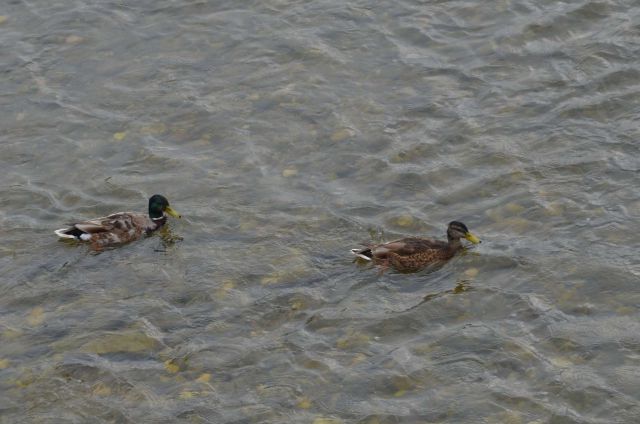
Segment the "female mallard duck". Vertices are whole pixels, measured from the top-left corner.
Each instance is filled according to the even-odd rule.
[[[448,225],[447,234],[448,242],[422,238],[404,238],[386,243],[369,245],[363,249],[352,249],[351,252],[359,258],[381,264],[384,270],[389,266],[393,266],[397,271],[408,272],[417,271],[428,265],[447,260],[463,247],[459,239],[464,238],[475,244],[482,242],[470,232],[464,223],[453,221]]]
[[[181,215],[171,208],[168,201],[164,196],[156,194],[149,199],[148,214],[131,212],[121,212],[98,218],[72,224],[68,227],[56,230],[55,234],[62,238],[73,239],[90,242],[93,248],[98,249],[112,245],[125,243],[136,240],[144,234],[150,233],[162,227],[166,223],[167,214],[179,219]]]

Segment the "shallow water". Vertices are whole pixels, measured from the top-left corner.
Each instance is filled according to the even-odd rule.
[[[1,82],[0,267],[0,422],[387,423],[640,423],[640,267],[637,254],[640,243],[640,127],[640,7],[634,1],[488,2],[355,1],[159,1],[8,1],[0,11]],[[362,241],[414,234],[441,236],[452,218],[464,221],[484,242],[432,273],[383,273],[353,263],[347,251]],[[166,232],[120,248],[93,255],[86,247],[57,241],[52,231],[69,221],[128,209],[144,211],[149,195],[164,193],[185,219],[172,221]]]

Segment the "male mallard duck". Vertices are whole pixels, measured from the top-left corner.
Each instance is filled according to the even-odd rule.
[[[112,245],[126,243],[137,239],[162,227],[166,223],[167,214],[179,219],[181,215],[171,208],[168,201],[164,196],[156,194],[149,199],[148,214],[131,212],[121,212],[98,218],[72,224],[68,227],[56,230],[55,234],[62,238],[90,241],[93,248],[98,249]]]
[[[386,243],[369,245],[363,249],[352,249],[351,252],[359,258],[369,261],[373,261],[383,266],[383,271],[390,265],[399,271],[407,272],[416,271],[430,264],[450,259],[462,246],[460,239],[464,238],[475,244],[482,242],[470,232],[464,223],[453,221],[448,225],[447,234],[448,242],[423,238],[404,238]]]

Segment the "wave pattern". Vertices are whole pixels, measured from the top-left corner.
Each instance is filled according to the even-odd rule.
[[[0,213],[2,227],[0,305],[0,421],[281,423],[627,423],[640,421],[637,381],[640,374],[638,312],[640,195],[638,18],[640,7],[629,1],[510,2],[332,1],[76,1],[33,1],[8,4],[0,18],[0,40],[10,48],[3,57]],[[462,219],[485,241],[433,273],[383,274],[353,265],[345,253],[362,240],[410,234],[440,235],[451,219]],[[145,210],[146,198],[157,191],[166,195],[186,219],[172,223],[168,234],[97,255],[55,240],[51,231],[67,221],[127,209]]]

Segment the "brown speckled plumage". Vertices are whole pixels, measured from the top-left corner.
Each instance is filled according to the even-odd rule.
[[[383,270],[390,266],[401,272],[412,272],[417,271],[429,265],[449,260],[463,247],[459,238],[465,238],[474,243],[480,243],[479,239],[469,232],[465,225],[454,220],[449,225],[447,232],[448,242],[430,239],[411,237],[380,244],[372,244],[363,249],[353,249],[352,253],[360,258],[371,261],[382,266]]]
[[[93,249],[99,250],[105,247],[127,243],[138,239],[144,235],[157,230],[165,224],[167,219],[167,214],[180,218],[179,214],[170,208],[168,201],[163,196],[155,195],[149,199],[149,214],[129,212],[121,212],[102,217],[70,224],[69,227],[54,231],[59,237],[89,242]]]
[[[112,245],[127,243],[138,239],[145,234],[150,233],[160,228],[166,221],[166,217],[154,221],[147,215],[141,213],[121,212],[98,218],[73,224],[73,228],[77,229],[90,236],[88,240],[93,248],[98,249]]]

